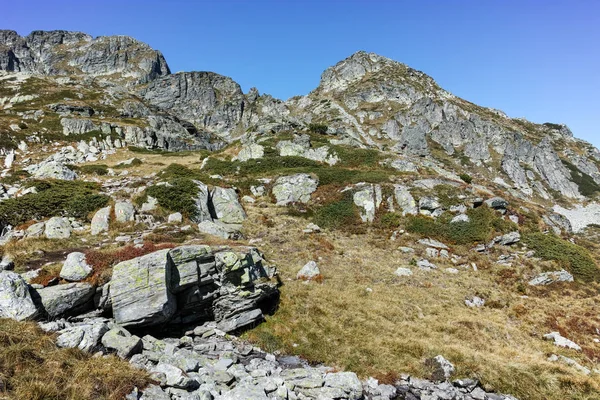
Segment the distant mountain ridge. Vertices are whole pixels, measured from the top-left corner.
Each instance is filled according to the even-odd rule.
[[[474,169],[519,196],[550,199],[556,194],[577,200],[583,199],[584,190],[575,182],[579,177],[600,186],[600,152],[588,143],[574,138],[567,126],[555,124],[536,124],[520,119],[511,119],[499,111],[477,106],[444,90],[429,76],[403,64],[375,54],[360,51],[324,71],[319,86],[306,96],[295,97],[285,102],[259,93],[254,87],[245,95],[238,84],[230,78],[210,72],[183,72],[172,75],[162,54],[143,43],[126,36],[92,37],[84,33],[61,31],[35,31],[23,38],[13,31],[0,31],[0,70],[49,76],[94,77],[110,95],[105,101],[114,104],[121,115],[146,120],[138,127],[122,126],[116,120],[111,129],[128,130],[135,143],[171,150],[202,148],[217,148],[253,133],[260,136],[318,124],[324,125],[333,143],[343,143],[361,147],[373,147],[419,163],[422,158],[461,160],[456,169]]]

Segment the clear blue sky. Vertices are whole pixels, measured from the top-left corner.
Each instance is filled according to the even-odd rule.
[[[64,29],[84,31],[95,36],[119,34],[130,35],[162,51],[173,71],[209,70],[232,77],[246,90],[253,86],[266,93],[285,99],[298,94],[306,94],[317,86],[321,71],[358,50],[371,51],[405,63],[430,75],[444,88],[474,103],[500,109],[515,117],[525,117],[535,122],[558,122],[568,124],[576,136],[600,146],[600,3],[596,0],[435,0],[389,1],[363,0],[243,1],[123,0],[119,1],[1,0],[0,28],[16,30],[24,36],[32,30]]]

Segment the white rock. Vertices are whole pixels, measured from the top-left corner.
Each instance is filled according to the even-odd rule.
[[[553,340],[555,345],[561,347],[569,348],[574,350],[581,351],[581,347],[572,341],[562,336],[561,336],[559,332],[552,332],[548,334],[546,334],[542,337],[547,340]]]
[[[88,277],[92,272],[92,267],[88,265],[85,254],[80,252],[71,252],[67,257],[61,269],[60,273],[60,277],[69,281],[79,281],[84,279]]]
[[[412,269],[401,267],[395,271],[395,275],[400,276],[409,276],[413,275]]]
[[[314,261],[309,261],[309,262],[305,264],[302,268],[297,274],[297,279],[301,279],[310,280],[316,277],[321,274],[320,270],[318,267],[317,263]]]

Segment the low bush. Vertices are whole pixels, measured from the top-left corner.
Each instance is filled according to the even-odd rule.
[[[471,221],[465,221],[449,223],[449,216],[443,217],[436,220],[432,218],[424,216],[409,216],[407,222],[406,227],[407,231],[421,235],[430,237],[455,244],[470,244],[480,242],[486,242],[493,238],[495,235],[517,230],[518,227],[512,222],[503,220],[496,212],[486,207],[480,207],[466,211]]]
[[[313,218],[314,223],[323,228],[337,229],[346,228],[350,228],[361,223],[358,211],[353,201],[352,193],[348,191],[342,194],[341,198],[321,206],[314,211]]]
[[[0,223],[15,226],[30,220],[38,220],[46,217],[59,216],[82,218],[87,218],[90,213],[108,204],[110,197],[98,193],[99,186],[93,182],[49,180],[33,182],[33,186],[37,189],[37,193],[31,193],[20,197],[8,199],[0,203]]]
[[[577,279],[585,282],[596,281],[600,281],[600,271],[594,260],[586,249],[551,234],[545,234],[536,232],[524,235],[524,241],[528,247],[535,251],[536,256],[546,260],[551,260],[555,261],[563,268],[570,272]]]
[[[461,180],[463,180],[465,183],[470,184],[472,183],[472,178],[469,174],[465,173],[461,173],[459,176]]]
[[[197,212],[194,198],[198,195],[198,187],[190,178],[175,178],[169,182],[169,185],[157,185],[148,187],[145,192],[146,195],[156,198],[160,206],[172,212],[181,212],[185,217],[189,218],[195,216]]]
[[[73,165],[69,165],[68,167],[73,170],[78,171],[84,174],[92,174],[102,176],[108,174],[108,166],[104,164],[96,164],[92,165],[79,165],[81,166]]]
[[[308,126],[308,131],[312,133],[321,134],[326,134],[328,129],[328,126],[324,124],[314,123],[310,123]]]
[[[571,180],[578,185],[579,192],[584,196],[591,196],[600,191],[600,185],[597,184],[591,176],[583,172],[570,162],[563,160],[562,162],[569,170],[571,174]]]

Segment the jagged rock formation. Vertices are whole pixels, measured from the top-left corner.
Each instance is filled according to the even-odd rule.
[[[171,73],[166,61],[160,52],[152,49],[146,44],[126,36],[114,36],[93,38],[85,33],[64,31],[35,31],[25,37],[19,36],[15,31],[3,30],[0,34],[0,71],[36,73],[48,75],[61,75],[84,74],[95,76],[108,76],[117,74],[126,79],[131,79],[136,83],[142,83]]]

